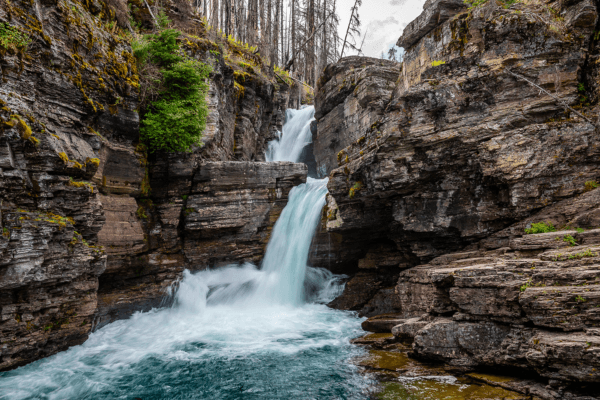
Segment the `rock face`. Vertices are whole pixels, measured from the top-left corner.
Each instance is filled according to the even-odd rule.
[[[590,391],[599,380],[600,358],[600,239],[598,229],[584,230],[575,221],[592,219],[600,207],[600,191],[594,190],[577,198],[562,201],[532,216],[531,220],[558,223],[565,220],[580,230],[523,235],[527,222],[522,222],[498,233],[472,251],[443,255],[426,264],[402,272],[396,288],[401,312],[395,317],[406,319],[391,330],[398,338],[414,340],[413,351],[417,357],[445,361],[460,368],[489,367],[534,371],[549,382],[553,398],[570,398],[560,391],[569,386],[581,392]],[[497,248],[506,240],[510,246]]]
[[[317,129],[313,134],[314,153],[319,173],[326,175],[337,166],[342,157],[338,152],[355,142],[361,142],[365,140],[365,132],[377,128],[372,126],[373,122],[381,119],[386,104],[390,101],[401,67],[399,63],[380,59],[360,57],[347,57],[337,64],[330,64],[325,70],[319,81],[320,87],[315,100],[317,105],[315,118],[318,122]]]
[[[458,13],[432,30],[419,30],[423,36],[406,52],[399,76],[389,78],[388,83],[398,82],[389,100],[363,106],[355,102],[360,93],[345,91],[344,78],[354,66],[354,74],[361,74],[362,64],[370,60],[347,59],[345,68],[329,66],[320,82],[316,103],[318,122],[337,121],[331,131],[361,132],[358,140],[338,153],[339,167],[330,172],[330,197],[324,218],[327,232],[338,235],[331,253],[336,255],[333,262],[343,264],[345,268],[394,266],[397,271],[478,242],[552,202],[582,193],[586,183],[599,175],[597,137],[594,126],[575,117],[566,119],[562,105],[507,71],[527,76],[569,103],[577,104],[581,87],[593,95],[593,84],[581,83],[584,78],[596,74],[588,63],[597,53],[591,37],[595,24],[581,24],[582,19],[596,20],[595,12],[579,3],[564,7],[565,15],[576,15],[570,22],[566,19],[560,29],[537,18],[538,8],[520,13],[488,3],[469,12]],[[329,119],[333,104],[358,104],[354,115],[367,115],[366,120],[344,122],[338,118]],[[432,2],[431,7],[442,7],[445,2]],[[387,69],[383,66],[367,66],[363,69]],[[380,246],[386,247],[387,260],[381,254]],[[315,154],[326,151],[315,146]],[[320,124],[316,144],[323,130]],[[379,256],[375,264],[368,261]]]
[[[213,66],[208,97],[210,115],[201,147],[188,154],[146,154],[139,141],[139,83],[136,62],[128,43],[111,27],[116,13],[103,0],[68,3],[49,0],[4,2],[0,10],[0,20],[33,39],[26,50],[0,47],[0,66],[3,82],[0,88],[0,292],[0,370],[11,369],[85,341],[92,328],[158,304],[184,268],[199,269],[231,262],[254,261],[260,258],[277,215],[285,205],[290,187],[305,181],[306,171],[303,165],[252,163],[263,160],[266,145],[283,123],[290,90],[251,74],[246,77],[242,95],[234,86],[234,72],[222,57],[209,52],[205,38],[182,42],[185,52]],[[196,33],[201,37],[205,28],[199,25]]]
[[[399,75],[386,77],[387,83],[373,82],[372,92],[393,84],[377,102],[360,103],[360,91],[349,91],[347,76],[378,68],[380,78],[388,66],[366,64],[370,59],[349,58],[327,68],[319,82],[316,107],[319,125],[314,154],[324,154],[333,141],[317,139],[333,132],[351,132],[337,142],[347,144],[336,156],[337,168],[330,170],[329,197],[321,234],[333,239],[329,247],[321,246],[316,262],[327,260],[338,269],[356,273],[343,296],[331,305],[359,311],[364,315],[393,313],[406,319],[419,318],[396,330],[399,336],[414,337],[414,355],[441,360],[463,367],[526,368],[551,383],[558,399],[563,386],[571,385],[585,393],[587,383],[598,381],[595,330],[594,282],[599,275],[594,266],[595,230],[580,233],[569,228],[595,229],[599,203],[589,183],[600,178],[597,127],[564,108],[556,98],[590,115],[596,115],[598,46],[593,37],[598,19],[596,4],[588,0],[534,5],[521,3],[504,8],[493,0],[467,11],[461,1],[428,1],[424,13],[407,28],[399,43],[407,49]],[[548,219],[563,228],[561,232],[524,236],[525,227]],[[342,121],[335,106],[364,118]],[[567,253],[566,234],[585,246]],[[552,94],[552,98],[526,82],[526,78]],[[395,287],[388,282],[399,277]]]
[[[102,232],[107,231],[105,240],[108,257],[107,271],[100,277],[99,302],[97,322],[100,326],[129,315],[134,311],[147,310],[160,305],[170,285],[179,278],[184,269],[199,270],[233,263],[250,262],[258,263],[264,254],[273,226],[286,204],[289,192],[293,187],[306,181],[307,167],[303,164],[285,162],[271,163],[236,162],[203,162],[197,165],[186,163],[163,177],[163,186],[155,185],[154,189],[165,197],[153,196],[153,203],[144,203],[137,212],[135,202],[127,210],[121,208],[116,219],[108,216]],[[149,233],[147,242],[138,233],[143,229]],[[130,238],[130,241],[121,241],[121,237]],[[136,213],[143,217],[136,219]]]

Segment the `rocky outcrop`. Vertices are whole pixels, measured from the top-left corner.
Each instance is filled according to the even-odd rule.
[[[273,226],[287,202],[288,194],[293,187],[306,181],[307,169],[305,165],[286,162],[268,163],[236,162],[203,162],[198,165],[183,163],[163,177],[162,186],[152,186],[165,197],[154,196],[152,203],[143,203],[137,211],[135,202],[127,207],[121,206],[114,219],[109,213],[101,235],[106,231],[105,245],[108,256],[107,270],[100,278],[99,302],[97,322],[99,326],[127,316],[137,310],[148,310],[161,304],[169,287],[179,278],[184,269],[199,270],[235,263],[250,262],[258,263],[264,254]],[[142,224],[148,233],[147,239],[140,235]]]
[[[353,115],[366,115],[365,120],[349,120],[350,128],[337,121],[328,131],[349,130],[353,142],[338,153],[338,167],[330,172],[328,205],[323,215],[323,231],[336,238],[329,262],[357,275],[349,281],[346,292],[331,305],[368,315],[390,313],[406,320],[393,329],[398,338],[414,339],[413,352],[416,357],[441,360],[462,368],[487,367],[535,371],[538,378],[550,383],[549,397],[561,398],[564,388],[583,394],[598,380],[595,327],[596,238],[598,199],[593,189],[600,174],[597,128],[594,124],[598,50],[594,36],[598,19],[596,4],[589,1],[502,5],[491,1],[467,10],[460,1],[428,1],[423,15],[408,27],[399,43],[407,48],[399,75],[387,80],[397,84],[383,101],[354,109]],[[332,104],[353,104],[359,94],[346,89],[348,70],[329,65],[319,83],[316,108],[320,123],[337,114]],[[525,228],[547,219],[562,231],[525,236]],[[361,67],[361,59],[342,60],[358,74],[371,67]],[[587,115],[587,120],[564,108],[563,101]],[[378,330],[386,324],[373,319],[371,329]],[[393,290],[385,277],[398,280]],[[581,246],[568,247],[571,237]],[[526,79],[551,93],[550,97]]]
[[[521,5],[506,9],[489,2],[468,12],[455,8],[456,15],[432,29],[409,29],[406,34],[421,36],[407,51],[399,76],[389,79],[397,83],[389,100],[358,107],[354,115],[367,115],[365,121],[336,122],[334,129],[361,132],[358,140],[338,153],[339,167],[330,173],[330,197],[324,218],[326,231],[337,236],[333,264],[340,263],[350,270],[369,265],[370,253],[380,253],[376,248],[386,246],[389,259],[375,262],[376,267],[395,268],[394,273],[477,242],[553,202],[582,193],[586,182],[597,178],[599,171],[595,127],[573,114],[566,115],[561,104],[509,72],[528,77],[573,105],[580,104],[582,91],[593,93],[595,89],[585,79],[596,70],[589,63],[596,53],[593,36],[596,13],[582,3],[565,5],[562,11],[574,19],[556,21],[544,9]],[[316,107],[320,122],[335,114],[330,104],[352,104],[360,94],[346,90],[348,69],[329,66],[319,84]],[[342,61],[354,67],[354,74],[362,73],[360,58]],[[431,7],[446,7],[444,2],[431,2]],[[316,155],[325,150],[315,148]]]
[[[326,175],[338,166],[338,162],[344,159],[339,152],[355,142],[364,142],[367,131],[377,130],[372,121],[378,121],[382,116],[385,106],[389,102],[401,69],[401,64],[387,60],[361,57],[348,57],[335,64],[330,64],[325,70],[319,80],[319,90],[316,95],[315,103],[317,104],[315,116],[317,123],[317,128],[313,135],[314,153],[317,165],[317,170],[321,175]]]
[[[566,388],[580,392],[591,391],[600,378],[596,373],[600,368],[600,285],[600,239],[597,229],[585,230],[577,221],[593,219],[600,206],[600,191],[594,190],[577,198],[560,202],[531,217],[530,222],[524,221],[496,234],[494,238],[506,238],[509,245],[503,248],[501,240],[486,240],[470,251],[441,256],[424,265],[401,272],[396,288],[400,312],[394,318],[405,318],[391,330],[401,340],[414,340],[413,352],[416,357],[443,361],[460,368],[488,367],[534,371],[549,382],[550,395],[544,398],[580,398],[575,395],[561,392]],[[544,221],[555,224],[566,221],[572,226],[572,230],[526,235],[524,230],[531,221]]]
[[[95,327],[158,304],[184,268],[198,269],[229,262],[256,261],[261,255],[276,216],[284,206],[290,187],[305,180],[306,172],[303,166],[288,164],[269,165],[251,162],[263,160],[266,144],[282,125],[290,91],[285,84],[270,81],[258,72],[245,74],[243,84],[235,83],[234,69],[219,53],[207,51],[214,47],[202,24],[195,27],[196,36],[181,41],[182,48],[193,57],[213,65],[208,96],[209,119],[201,147],[184,154],[148,154],[139,143],[139,72],[129,44],[114,22],[127,29],[127,6],[116,11],[105,1],[67,2],[50,0],[16,1],[0,5],[0,21],[32,40],[26,48],[0,45],[0,66],[3,82],[0,88],[0,298],[0,370],[10,369],[83,342]],[[132,5],[129,11],[145,25],[153,26],[146,9]],[[181,10],[169,11],[178,25],[182,20]],[[204,216],[219,211],[211,225]]]

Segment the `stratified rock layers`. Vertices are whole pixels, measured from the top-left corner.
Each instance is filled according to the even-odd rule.
[[[152,204],[143,204],[137,211],[135,202],[128,206],[114,198],[108,205],[107,221],[99,235],[108,255],[107,269],[100,279],[98,317],[97,322],[100,326],[128,315],[137,310],[147,310],[160,305],[169,286],[180,277],[183,269],[198,270],[234,263],[249,262],[258,263],[264,254],[273,226],[287,202],[288,194],[293,187],[305,182],[308,170],[304,164],[284,162],[268,163],[238,162],[204,162],[196,166],[189,164],[164,177],[163,198],[154,196]],[[142,234],[142,223],[150,234],[147,241]]]
[[[32,40],[26,50],[0,48],[0,66],[3,82],[0,86],[0,311],[0,371],[13,368],[84,342],[92,328],[158,304],[184,268],[200,269],[232,262],[257,261],[262,255],[272,227],[287,198],[290,188],[306,180],[306,169],[302,164],[263,164],[265,147],[282,125],[290,91],[286,84],[277,86],[255,73],[246,76],[243,97],[235,91],[233,70],[220,55],[207,51],[205,38],[180,41],[183,49],[190,55],[213,66],[208,97],[209,116],[202,147],[185,154],[147,154],[139,142],[139,82],[137,65],[129,45],[114,27],[114,13],[106,1],[60,2],[52,0],[17,0],[1,4],[0,21],[26,33]],[[206,27],[199,23],[196,34],[202,36]]]
[[[338,308],[357,310],[368,316],[386,313],[408,320],[397,331],[398,336],[414,338],[414,353],[421,357],[447,361],[456,366],[521,367],[550,380],[556,392],[561,385],[597,383],[596,315],[578,296],[595,300],[594,281],[600,278],[593,257],[571,254],[571,261],[544,253],[568,245],[563,239],[569,234],[581,244],[595,245],[595,231],[581,233],[567,229],[596,228],[600,202],[586,183],[600,178],[599,140],[595,126],[565,109],[561,101],[596,116],[597,81],[596,4],[590,1],[572,1],[547,5],[522,3],[505,8],[492,1],[468,11],[462,1],[427,1],[424,13],[407,27],[398,44],[405,47],[404,63],[393,65],[382,60],[349,57],[327,67],[319,81],[316,104],[319,129],[314,138],[317,163],[328,170],[333,162],[326,148],[340,149],[330,172],[329,196],[314,262],[355,273],[343,295],[331,304]],[[525,227],[546,219],[568,230],[554,234],[524,235]],[[526,82],[525,78],[552,93],[552,98]],[[561,294],[539,286],[556,285]],[[596,250],[580,247],[575,254],[592,252]],[[364,93],[379,93],[365,102]],[[372,326],[385,326],[375,320]]]

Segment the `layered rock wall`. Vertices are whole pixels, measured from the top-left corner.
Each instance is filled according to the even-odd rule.
[[[135,203],[126,208],[120,199],[115,212],[111,210],[100,236],[106,231],[105,244],[108,260],[106,272],[100,278],[99,303],[96,323],[100,326],[129,315],[136,310],[148,310],[161,304],[170,285],[179,278],[184,269],[199,270],[235,263],[250,262],[258,263],[264,254],[273,226],[287,202],[288,194],[292,188],[306,181],[307,167],[303,164],[283,162],[273,163],[231,162],[203,162],[197,165],[184,164],[164,177],[163,186],[154,186],[164,197],[154,196],[152,202],[143,203],[137,212]],[[144,238],[143,231],[149,232]]]
[[[362,129],[362,137],[338,153],[339,167],[331,172],[329,186],[331,196],[324,216],[327,232],[339,235],[337,253],[348,268],[364,265],[385,247],[395,259],[396,271],[477,242],[555,201],[582,193],[586,182],[598,177],[598,144],[594,126],[565,111],[561,104],[510,73],[526,76],[551,91],[554,96],[574,105],[580,104],[582,89],[592,96],[593,85],[581,82],[596,68],[590,64],[596,53],[593,37],[596,19],[595,6],[582,2],[566,5],[559,11],[570,17],[556,22],[541,8],[519,10],[515,8],[506,9],[490,2],[469,12],[451,2],[429,2],[429,7],[445,9],[432,13],[430,9],[411,25],[399,43],[408,46],[397,82],[389,101],[374,106],[373,119],[354,124],[350,131]],[[351,100],[336,100],[337,88],[346,73],[330,65],[319,83],[317,113],[325,121],[332,102],[350,104]],[[432,29],[427,19],[434,15],[447,15],[451,10],[454,15]],[[360,58],[343,60],[357,72],[363,63]]]
[[[194,28],[195,36],[180,41],[187,54],[213,66],[208,97],[209,119],[201,147],[188,154],[147,154],[139,144],[139,71],[125,32],[115,26],[115,13],[105,1],[21,0],[0,2],[0,21],[32,39],[27,48],[0,47],[0,67],[3,82],[0,86],[0,298],[0,370],[10,369],[85,341],[92,328],[160,303],[167,287],[179,277],[183,268],[200,268],[230,262],[259,260],[276,216],[285,204],[290,187],[305,180],[306,172],[303,166],[288,164],[269,165],[251,162],[263,160],[266,144],[281,127],[290,92],[284,83],[276,85],[258,73],[247,75],[243,86],[234,85],[234,71],[219,53],[207,51],[216,45],[206,37],[206,28],[200,24]],[[218,212],[214,224],[202,222],[207,213]],[[226,221],[227,214],[240,220],[236,224]],[[177,22],[181,16],[170,11],[171,18]],[[148,15],[141,22],[152,24]]]
[[[547,392],[536,395],[547,398],[587,398],[597,380],[595,285],[600,276],[596,267],[596,217],[600,203],[594,189],[600,176],[595,99],[597,95],[597,4],[591,1],[549,2],[523,2],[504,6],[493,0],[468,10],[462,1],[427,1],[424,13],[407,27],[398,44],[407,50],[398,75],[386,78],[387,84],[372,82],[374,92],[393,84],[394,88],[377,103],[361,106],[359,92],[347,90],[347,76],[377,69],[380,78],[391,68],[362,58],[348,58],[327,67],[319,83],[316,108],[320,123],[332,124],[324,134],[320,124],[317,137],[348,130],[347,146],[337,154],[337,167],[330,172],[328,203],[323,215],[322,233],[334,238],[327,254],[331,264],[354,274],[344,293],[331,306],[359,311],[366,316],[394,312],[393,316],[371,322],[371,326],[394,326],[396,337],[412,339],[414,356],[448,362],[458,368],[482,367],[531,372],[550,385]],[[553,222],[560,232],[525,236],[525,229],[541,221]],[[366,117],[341,123],[333,104],[349,107],[354,103],[353,114]],[[314,154],[325,154],[328,141]],[[579,111],[568,110],[563,102]]]

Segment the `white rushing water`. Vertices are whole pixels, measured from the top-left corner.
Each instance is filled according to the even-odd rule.
[[[114,322],[93,333],[84,344],[10,372],[0,373],[0,399],[265,399],[364,398],[368,382],[347,360],[361,351],[349,345],[349,339],[360,334],[360,320],[350,313],[332,310],[323,305],[341,293],[340,279],[328,271],[307,267],[309,251],[325,200],[327,180],[309,179],[307,183],[294,188],[290,193],[288,203],[274,227],[261,268],[248,264],[192,273],[186,270],[176,290],[173,307],[133,315],[130,319]],[[299,111],[290,111],[280,141],[271,144],[274,160],[296,161],[305,145],[314,110],[311,106]]]
[[[310,127],[311,123],[314,119],[315,110],[313,106],[308,106],[300,110],[294,110],[288,109],[286,112],[286,122],[278,139],[270,142],[266,154],[266,161],[285,161],[298,162],[304,148],[308,144],[312,142],[312,135]]]

